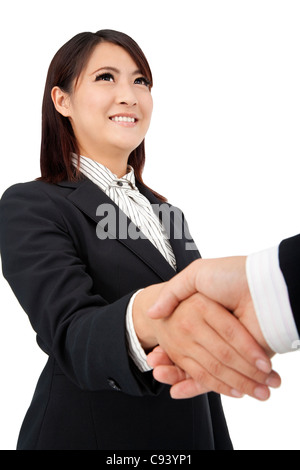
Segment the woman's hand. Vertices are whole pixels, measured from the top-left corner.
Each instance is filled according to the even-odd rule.
[[[168,318],[152,319],[147,314],[148,306],[154,303],[164,284],[159,284],[145,289],[137,295],[133,307],[133,319],[137,335],[145,350],[153,349],[158,343],[167,355],[169,363],[161,367],[168,367],[167,371],[173,375],[162,381],[163,369],[156,369],[154,373],[157,380],[171,384],[181,382],[174,386],[172,392],[173,397],[191,396],[209,391],[213,391],[230,396],[239,397],[246,394],[261,400],[267,399],[270,394],[267,382],[275,373],[269,374],[271,370],[271,363],[263,350],[252,337],[241,323],[222,306],[199,293],[194,294],[179,304]],[[269,362],[270,366],[268,373],[261,372],[255,365],[259,360]],[[181,392],[177,396],[176,390]]]

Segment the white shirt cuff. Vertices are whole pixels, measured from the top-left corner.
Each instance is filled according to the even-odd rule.
[[[284,277],[280,268],[279,261],[279,246],[252,254],[247,257],[246,267],[248,283],[254,306],[261,329],[265,339],[272,350],[277,353],[285,353],[295,351],[299,342],[299,336],[290,304],[288,292]]]
[[[152,368],[148,365],[147,360],[147,356],[138,339],[135,331],[132,316],[132,308],[134,300],[136,296],[142,289],[132,295],[129,303],[127,307],[126,316],[126,329],[128,348],[128,353],[131,358],[134,362],[140,371],[145,372],[152,370]]]

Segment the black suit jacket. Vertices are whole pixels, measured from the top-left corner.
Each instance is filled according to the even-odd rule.
[[[125,313],[132,294],[141,288],[170,279],[175,273],[162,255],[147,239],[99,239],[96,235],[96,227],[100,219],[95,215],[99,204],[113,204],[118,214],[119,208],[90,180],[84,178],[76,183],[67,182],[53,185],[37,181],[13,186],[4,193],[0,205],[0,241],[3,272],[36,332],[38,344],[49,357],[38,383],[19,435],[18,449],[68,450],[123,449],[232,449],[219,396],[213,393],[186,400],[171,400],[168,387],[155,381],[151,372],[141,373],[128,356],[125,329]],[[174,239],[171,234],[171,242],[180,271],[199,256],[198,252],[185,250],[185,239]],[[140,191],[154,204],[160,203],[146,187],[139,185]]]
[[[299,335],[300,335],[300,234],[282,241],[279,247],[279,257],[280,267],[285,279],[287,286],[291,305]]]

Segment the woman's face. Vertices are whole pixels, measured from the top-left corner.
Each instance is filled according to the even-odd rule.
[[[101,43],[96,47],[72,92],[67,98],[65,102],[68,108],[67,114],[71,122],[81,154],[99,161],[105,164],[107,158],[114,156],[122,156],[127,159],[129,155],[143,140],[149,127],[153,106],[152,97],[147,79],[142,75],[134,61],[124,48],[111,43]]]

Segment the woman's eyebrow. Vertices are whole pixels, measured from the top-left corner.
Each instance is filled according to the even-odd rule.
[[[100,70],[111,71],[115,73],[120,74],[121,72],[120,70],[114,67],[110,66],[104,66],[94,71],[91,75],[94,75],[96,73],[102,71]],[[133,72],[132,71],[132,75],[142,74],[140,73],[142,73],[139,68]]]

